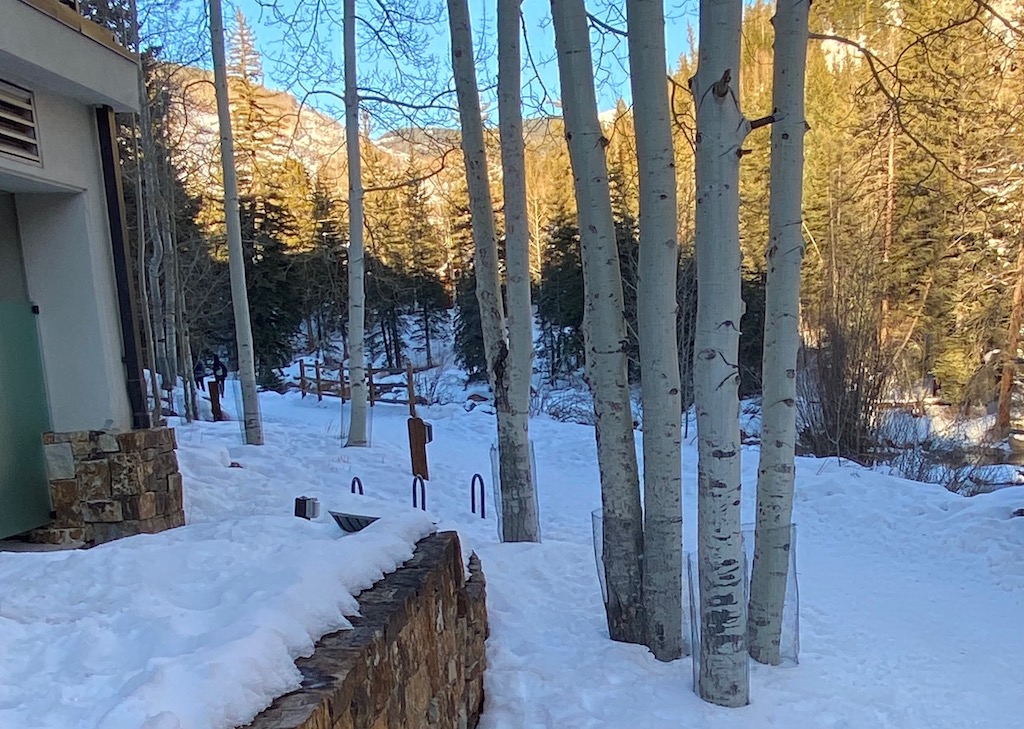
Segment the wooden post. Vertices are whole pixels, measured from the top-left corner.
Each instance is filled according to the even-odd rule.
[[[223,420],[223,415],[220,402],[220,382],[215,378],[208,383],[208,391],[210,396],[211,408],[214,422],[218,422]]]
[[[373,407],[375,403],[375,392],[373,376],[374,376],[374,369],[372,364],[367,365],[368,381],[368,390],[370,407]]]
[[[315,360],[314,365],[315,370],[316,388],[316,392],[318,399],[318,401],[322,401],[321,365],[320,360]]]
[[[300,384],[301,396],[303,399],[306,395],[307,386],[305,370],[305,364],[304,360],[300,359]]]
[[[425,480],[429,480],[429,473],[426,449],[427,439],[427,427],[423,420],[416,416],[415,388],[413,378],[413,364],[408,361],[406,370],[407,374],[407,388],[410,416],[407,421],[410,451],[412,474],[421,477]]]

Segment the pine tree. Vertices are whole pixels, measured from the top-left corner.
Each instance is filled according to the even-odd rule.
[[[289,275],[295,259],[288,255],[284,241],[295,234],[295,223],[277,191],[271,188],[265,197],[244,197],[240,199],[240,214],[255,354],[258,380],[263,387],[276,388],[280,381],[274,369],[284,365],[290,360],[293,349],[293,339],[302,320],[301,291],[293,285]]]
[[[423,182],[416,182],[405,186],[403,211],[405,216],[404,233],[409,249],[409,259],[405,269],[411,293],[405,304],[406,311],[414,318],[414,340],[421,344],[427,366],[433,366],[433,344],[444,332],[449,319],[447,313],[449,301],[441,276],[447,261],[447,254],[440,231],[434,221],[427,192]],[[418,172],[414,169],[408,169],[408,179],[416,180]]]
[[[550,225],[544,235],[543,260],[536,299],[537,317],[541,332],[541,352],[547,363],[549,379],[553,382],[560,377],[566,377],[584,366],[583,330],[584,290],[582,267],[579,252],[578,226],[566,213]]]
[[[455,269],[454,295],[456,308],[454,334],[454,349],[457,363],[467,372],[471,381],[486,380],[486,365],[479,307],[475,294],[476,284],[474,268],[472,231],[465,177],[461,175],[454,187],[448,211],[451,254]]]
[[[235,15],[235,24],[229,37],[227,67],[231,105],[231,119],[236,155],[236,167],[241,195],[253,194],[259,186],[269,184],[266,178],[267,166],[273,164],[280,155],[282,139],[280,117],[272,108],[271,95],[263,86],[262,58],[256,49],[255,37],[242,12],[239,8]]]
[[[325,350],[332,333],[345,334],[344,322],[347,309],[347,242],[343,232],[346,226],[330,187],[322,178],[316,177],[313,182],[311,194],[313,229],[308,251],[300,255],[297,269],[301,271],[299,279],[302,290],[303,308],[308,350]]]

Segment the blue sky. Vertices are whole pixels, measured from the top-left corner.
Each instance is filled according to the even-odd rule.
[[[524,0],[523,7],[528,42],[544,89],[554,98],[559,97],[557,65],[554,58],[554,39],[550,19],[550,3],[546,0]],[[625,39],[607,35],[602,39],[594,36],[594,52],[598,83],[599,105],[602,110],[612,108],[619,97],[629,100],[630,94],[625,55]],[[482,86],[494,77],[495,0],[470,0],[475,39],[478,50],[480,82]],[[689,49],[689,26],[696,24],[697,0],[666,0],[666,30],[667,62],[670,68],[676,65],[680,54]],[[260,0],[231,0],[225,3],[225,16],[231,17],[234,7],[240,7],[254,29],[258,45],[268,59],[281,52],[282,26],[270,24],[266,11],[261,12]],[[446,20],[442,18],[431,45],[431,50],[437,57],[438,73],[450,74]],[[590,0],[588,6],[589,11],[622,27],[622,0]],[[284,85],[272,62],[268,62],[265,68],[268,86],[280,88]],[[340,58],[340,28],[332,30],[327,38]],[[540,85],[533,81],[526,94],[540,97],[542,93]],[[295,0],[276,0],[280,9],[284,12]],[[534,72],[525,68],[523,77],[525,84]],[[360,75],[369,70],[364,59]],[[366,34],[361,34],[360,42],[367,42]],[[362,5],[366,0],[357,0],[357,8]],[[332,86],[332,90],[340,92],[340,87]],[[335,0],[340,14],[340,0]],[[484,92],[485,104],[489,93]]]

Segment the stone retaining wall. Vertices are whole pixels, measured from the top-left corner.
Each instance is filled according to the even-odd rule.
[[[175,453],[176,443],[174,431],[168,427],[115,433],[102,431],[82,431],[62,433],[44,433],[43,440],[53,511],[53,520],[49,526],[28,533],[32,541],[56,544],[84,543],[90,546],[141,533],[155,533],[184,524],[182,482]]]
[[[303,676],[302,688],[280,697],[245,729],[471,729],[476,726],[483,706],[483,678],[487,621],[484,577],[476,555],[470,557],[470,579],[466,581],[457,533],[444,531],[420,540],[412,560],[359,596],[361,617],[352,618],[353,628],[328,635],[320,639],[312,656],[295,662]]]

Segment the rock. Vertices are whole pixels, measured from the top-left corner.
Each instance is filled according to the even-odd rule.
[[[123,510],[126,518],[133,520],[147,520],[152,518],[157,515],[157,494],[153,492],[143,492],[145,493],[130,497],[123,502]]]
[[[82,461],[77,464],[76,473],[79,486],[79,499],[83,501],[91,501],[108,499],[111,495],[111,485],[110,470],[107,460]]]
[[[136,454],[122,454],[112,455],[108,460],[110,472],[111,488],[111,493],[114,497],[135,495],[143,491],[143,476],[141,462]]]
[[[76,475],[74,459],[70,443],[63,442],[44,445],[44,450],[48,481],[74,479]]]
[[[108,433],[100,433],[97,439],[98,448],[105,453],[115,453],[120,451],[120,445],[115,435]]]
[[[82,503],[82,509],[83,517],[86,522],[113,523],[122,521],[124,517],[122,505],[120,502],[109,500],[99,500],[95,501],[87,501]]]

